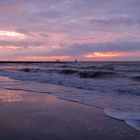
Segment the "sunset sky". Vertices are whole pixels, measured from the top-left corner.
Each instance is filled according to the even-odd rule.
[[[0,0],[0,60],[39,60],[43,61],[60,59],[61,60],[74,60],[76,57],[79,60],[89,60],[93,61],[100,60],[108,60],[112,61],[117,60],[140,60],[140,0]]]

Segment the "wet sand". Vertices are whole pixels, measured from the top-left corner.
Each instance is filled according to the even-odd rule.
[[[8,90],[0,88],[0,140],[140,140],[140,132],[139,132],[128,126],[123,122],[116,120],[110,118],[105,115],[104,114],[102,109],[91,107],[74,102],[68,101],[62,99],[58,99],[56,96],[48,94],[42,93],[36,93],[24,91]]]

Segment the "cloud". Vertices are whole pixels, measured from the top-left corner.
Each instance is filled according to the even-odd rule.
[[[94,25],[105,26],[110,26],[123,25],[127,26],[128,25],[140,25],[140,19],[139,18],[137,19],[128,18],[124,17],[120,17],[120,18],[105,19],[95,19],[89,20],[90,24]]]
[[[35,41],[31,42],[27,41],[12,41],[14,42],[6,41],[0,41],[0,47],[3,47],[4,50],[4,47],[15,46],[15,47],[19,47],[20,50],[20,48],[24,48],[28,49],[30,47],[38,47],[42,45],[45,45],[41,42]]]
[[[113,52],[131,52],[139,51],[140,33],[140,20],[139,16],[140,10],[140,0],[0,0],[0,15],[1,19],[0,26],[0,30],[7,31],[14,31],[25,35],[27,37],[21,40],[10,38],[0,38],[0,45],[1,49],[0,54],[0,58],[4,57],[4,55],[8,57],[9,56],[15,57],[24,56],[43,56],[47,55],[50,56],[75,56],[73,55],[81,56],[88,53],[93,52]],[[12,47],[18,49],[12,49],[11,45]],[[58,46],[60,47],[53,47]]]
[[[97,44],[76,44],[71,46],[67,49],[66,48],[65,53],[66,51],[67,50],[67,52],[70,54],[78,54],[80,53],[81,55],[91,52],[131,52],[140,51],[140,44],[139,42],[135,43],[137,42],[115,42],[113,43]]]

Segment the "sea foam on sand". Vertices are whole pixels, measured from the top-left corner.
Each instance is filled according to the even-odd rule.
[[[115,119],[124,121],[126,121],[124,122],[133,128],[139,131],[140,131],[140,112],[125,111],[120,109],[106,108],[105,107],[104,112],[105,114],[110,117]]]
[[[116,96],[113,94],[104,95],[103,93],[92,91],[74,88],[75,87],[67,87],[58,85],[48,84],[39,83],[20,81],[5,79],[7,80],[1,83],[0,82],[0,87],[4,89],[26,91],[34,93],[46,93],[56,95],[57,97],[62,99],[80,103],[85,105],[101,109],[102,111],[104,108],[104,113],[108,116],[112,118],[125,121],[128,125],[135,129],[140,131],[140,117],[139,108],[140,104],[139,103],[140,98],[138,95],[137,97],[135,96],[130,95],[126,97],[125,95]]]

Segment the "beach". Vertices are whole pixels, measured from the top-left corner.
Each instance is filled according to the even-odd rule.
[[[0,0],[0,93],[0,140],[140,140],[140,13],[140,0]]]
[[[6,77],[1,77],[0,98],[0,139],[5,140],[13,140],[17,139],[24,140],[67,140],[105,140],[103,139],[112,140],[140,140],[140,132],[134,129],[127,125],[122,121],[115,120],[105,115],[103,109],[92,106],[88,106],[77,102],[65,100],[66,99],[60,99],[57,95],[53,95],[53,93],[47,92],[43,93],[26,90],[18,89],[18,91],[15,87],[12,89],[6,89],[6,86],[12,87],[16,82],[16,85],[26,85],[26,82],[20,81],[12,80]],[[33,83],[30,82],[30,84],[35,84]],[[55,91],[55,85],[51,85],[54,86]],[[60,85],[60,89],[62,88]],[[40,86],[40,84],[37,85]]]

